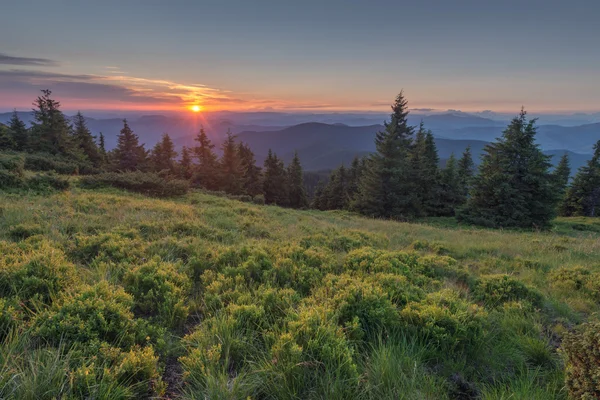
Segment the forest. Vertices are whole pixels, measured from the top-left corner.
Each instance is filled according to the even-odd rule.
[[[477,168],[468,148],[441,164],[431,130],[407,124],[408,104],[402,92],[394,100],[389,120],[375,138],[377,152],[340,166],[322,180],[304,170],[297,154],[287,166],[273,151],[259,167],[251,148],[229,132],[218,152],[202,128],[191,147],[176,148],[167,132],[151,150],[142,144],[143,132],[133,132],[124,119],[116,148],[107,151],[102,133],[94,137],[81,113],[70,120],[46,89],[34,102],[34,123],[28,127],[15,112],[9,124],[0,126],[0,396],[4,399],[496,399],[591,399],[600,396],[599,280],[600,228],[600,141],[588,163],[572,175],[566,154],[555,169],[536,143],[536,122],[522,109],[496,141],[487,146]]]

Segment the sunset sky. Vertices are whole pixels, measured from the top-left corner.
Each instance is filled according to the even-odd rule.
[[[510,0],[404,1],[314,0],[158,1],[154,0],[88,1],[47,1],[19,0],[3,6],[3,17],[0,26],[0,110],[28,109],[41,88],[50,88],[66,109],[99,110],[185,110],[196,104],[205,110],[384,111],[402,87],[414,108],[473,111],[492,110],[501,112],[518,110],[523,105],[535,112],[600,112],[600,0]]]

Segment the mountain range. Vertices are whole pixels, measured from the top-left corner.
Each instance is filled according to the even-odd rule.
[[[349,164],[354,157],[365,155],[375,150],[374,141],[375,133],[383,129],[384,114],[363,114],[342,113],[322,114],[290,114],[271,112],[243,113],[214,113],[187,115],[159,115],[133,116],[127,121],[147,148],[151,148],[165,131],[171,135],[177,147],[194,145],[193,139],[202,125],[217,147],[228,130],[237,135],[238,139],[249,144],[257,156],[257,161],[262,162],[270,148],[288,162],[292,157],[294,151],[298,151],[306,170],[325,170],[334,168],[342,163]],[[422,121],[426,128],[433,130],[441,160],[447,159],[453,152],[457,157],[470,145],[476,163],[486,144],[500,136],[508,122],[460,112],[449,113],[425,115],[409,114],[409,123],[417,125]],[[574,171],[590,157],[593,144],[600,140],[600,122],[575,126],[539,125],[537,139],[542,149],[547,153],[559,157],[553,157],[555,162],[565,152],[569,153]],[[96,135],[103,132],[108,150],[115,146],[118,133],[122,127],[123,121],[119,118],[86,118],[90,130]],[[32,119],[31,112],[20,112],[19,116],[29,124]],[[11,113],[2,113],[0,117],[0,123],[10,120]]]

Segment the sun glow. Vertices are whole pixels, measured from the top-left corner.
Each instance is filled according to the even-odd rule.
[[[191,105],[191,110],[196,113],[200,112],[202,109],[203,108],[199,105],[193,105],[192,107]]]

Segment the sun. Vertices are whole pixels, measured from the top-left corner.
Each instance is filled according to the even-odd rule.
[[[196,113],[200,112],[202,109],[203,108],[199,105],[193,105],[192,107],[191,105],[191,110]]]

